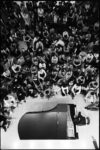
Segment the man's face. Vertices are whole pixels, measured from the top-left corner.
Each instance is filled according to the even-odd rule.
[[[33,64],[37,66],[38,65],[38,61],[37,57],[34,57],[32,60]]]
[[[52,55],[51,61],[52,63],[57,64],[58,62],[58,58],[55,54],[53,57]]]

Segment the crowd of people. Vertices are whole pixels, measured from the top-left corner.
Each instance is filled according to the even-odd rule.
[[[99,7],[97,1],[74,2],[70,1],[23,1],[19,4],[15,1],[2,1],[1,6],[1,36],[0,75],[1,80],[0,91],[0,108],[1,112],[0,116],[1,120],[1,126],[6,131],[7,128],[11,119],[10,114],[17,106],[26,97],[30,96],[34,98],[39,95],[42,97],[49,97],[55,94],[53,90],[53,85],[60,87],[62,96],[65,96],[69,94],[74,98],[76,94],[83,94],[86,101],[94,103],[97,99],[99,95],[99,84],[98,80],[99,70]]]

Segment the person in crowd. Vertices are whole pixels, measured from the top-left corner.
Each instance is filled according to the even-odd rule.
[[[73,98],[77,95],[81,93],[81,85],[77,83],[75,84],[74,84],[71,90],[72,94],[72,98]]]

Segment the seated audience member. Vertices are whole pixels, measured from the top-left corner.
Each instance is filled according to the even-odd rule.
[[[74,84],[71,90],[72,94],[72,98],[81,93],[81,85],[80,85],[76,83],[77,84]]]
[[[89,90],[86,95],[84,99],[86,103],[95,103],[97,100],[96,93],[93,91],[91,91]]]
[[[61,94],[64,96],[68,95],[69,91],[69,90],[68,86],[62,86],[61,89]]]

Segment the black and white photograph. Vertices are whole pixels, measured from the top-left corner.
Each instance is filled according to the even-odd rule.
[[[1,0],[0,3],[1,8],[0,11],[1,16],[0,23],[0,41],[1,45],[0,50],[0,150],[17,149],[69,149],[84,149],[95,150],[99,149],[99,96],[100,98],[99,89],[99,29],[100,25],[99,20],[99,0],[83,0],[54,1],[50,0],[46,1],[31,0],[27,1],[21,0],[22,1],[12,0]]]

